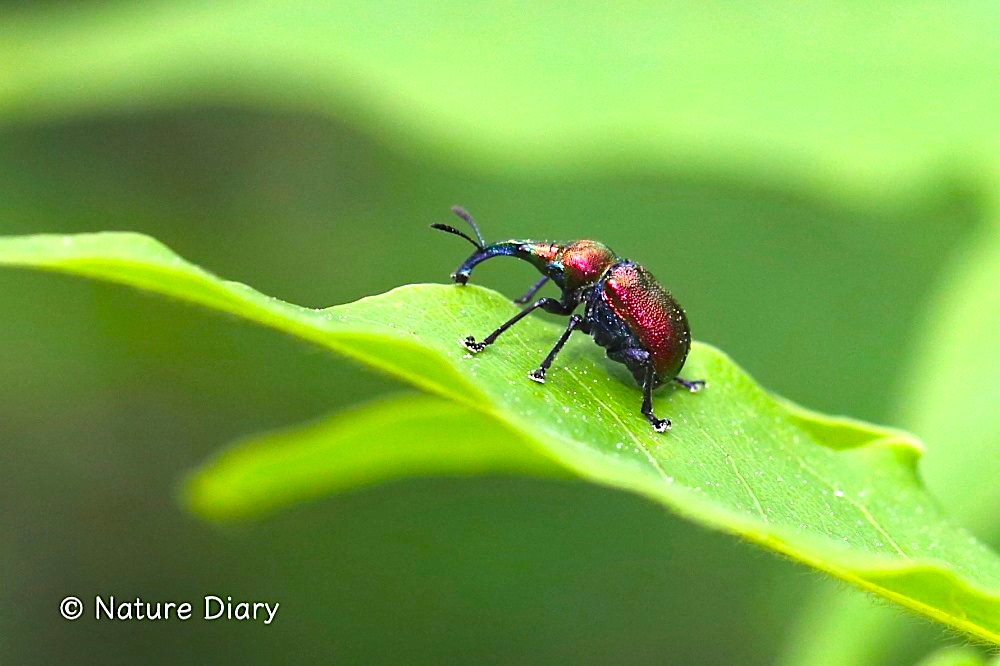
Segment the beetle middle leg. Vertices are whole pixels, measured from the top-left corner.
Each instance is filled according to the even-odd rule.
[[[568,340],[572,333],[576,330],[586,332],[590,329],[585,322],[584,317],[578,314],[571,316],[565,330],[555,344],[538,368],[529,372],[529,378],[538,383],[544,383],[546,373],[556,357]]]
[[[531,305],[527,307],[496,329],[479,343],[473,336],[468,336],[462,341],[462,345],[472,353],[478,353],[494,342],[503,333],[520,320],[535,310],[540,308],[547,312],[560,315],[570,315],[573,308],[564,305],[557,300],[549,297],[545,297],[536,301]]]

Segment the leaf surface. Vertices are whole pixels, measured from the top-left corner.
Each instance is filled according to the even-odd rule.
[[[224,281],[187,262],[153,239],[128,233],[0,238],[0,264],[47,269],[113,281],[164,294],[269,326],[359,360],[489,419],[520,437],[535,454],[556,466],[525,464],[535,474],[554,471],[640,494],[700,524],[736,535],[793,558],[983,639],[1000,642],[1000,558],[944,517],[915,474],[921,445],[903,433],[843,418],[820,415],[768,394],[720,350],[696,342],[683,373],[689,378],[706,378],[710,385],[698,395],[667,389],[656,395],[656,410],[675,421],[670,434],[655,434],[639,414],[640,393],[629,376],[607,363],[593,343],[580,336],[569,342],[544,386],[528,381],[526,373],[537,365],[562,329],[535,316],[525,320],[484,353],[472,357],[457,342],[468,333],[482,336],[518,310],[503,296],[475,286],[412,285],[344,305],[315,310],[278,301],[241,284]],[[391,474],[429,472],[428,467],[409,463]],[[335,429],[328,445],[337,446]]]

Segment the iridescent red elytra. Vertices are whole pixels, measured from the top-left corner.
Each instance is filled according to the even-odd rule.
[[[475,239],[448,225],[434,223],[431,227],[465,238],[477,249],[451,276],[457,284],[466,284],[474,266],[496,256],[511,256],[531,263],[544,275],[515,303],[525,304],[550,280],[562,291],[560,300],[544,297],[537,300],[480,341],[470,335],[461,342],[473,354],[482,351],[513,325],[535,309],[570,317],[566,329],[538,368],[528,374],[532,380],[544,384],[546,372],[572,333],[577,330],[591,335],[597,344],[605,348],[608,358],[626,365],[643,390],[642,413],[656,432],[663,432],[671,427],[671,420],[657,418],[652,411],[652,390],[665,381],[672,381],[692,392],[698,392],[705,384],[704,380],[688,381],[678,377],[690,348],[690,331],[684,310],[645,268],[631,261],[619,258],[610,248],[596,241],[582,240],[565,243],[525,240],[508,240],[487,245],[472,217],[460,207],[451,210],[468,223],[475,234]],[[582,315],[572,313],[582,303],[585,307]]]

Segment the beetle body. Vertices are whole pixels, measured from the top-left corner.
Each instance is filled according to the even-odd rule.
[[[609,357],[625,364],[638,382],[642,384],[644,367],[631,356],[621,356],[628,349],[643,349],[651,355],[655,381],[654,388],[665,380],[675,378],[683,366],[690,348],[690,332],[685,313],[670,293],[665,290],[646,269],[632,261],[622,260],[609,267],[596,284],[594,295],[587,303],[586,318],[592,321],[592,334],[597,344],[605,348]]]
[[[472,218],[461,208],[453,208],[454,212],[468,222],[476,234],[476,240],[448,225],[434,224],[434,228],[461,236],[478,248],[451,276],[456,283],[466,284],[475,266],[489,258],[511,256],[531,263],[543,276],[516,303],[525,304],[550,280],[562,291],[560,299],[540,298],[479,342],[470,335],[461,342],[472,353],[482,351],[519,320],[537,308],[570,317],[567,328],[548,355],[529,376],[533,381],[544,382],[546,372],[573,331],[579,330],[592,336],[596,343],[605,349],[608,358],[625,365],[643,390],[642,413],[657,432],[670,428],[670,419],[659,419],[653,414],[651,391],[665,381],[673,381],[693,392],[704,386],[704,381],[685,381],[678,376],[688,354],[691,336],[685,312],[669,292],[641,265],[619,257],[604,244],[590,240],[556,243],[547,241],[515,240],[486,244]],[[573,313],[580,305],[584,305],[583,315]]]

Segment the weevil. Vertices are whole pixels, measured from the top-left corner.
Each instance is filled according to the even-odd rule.
[[[574,331],[591,335],[596,343],[605,349],[608,358],[625,365],[643,390],[641,413],[656,432],[664,432],[672,426],[669,419],[655,417],[652,406],[652,390],[669,380],[695,393],[705,386],[705,380],[687,381],[678,375],[688,355],[691,337],[685,312],[669,292],[641,265],[620,257],[603,243],[591,240],[580,240],[562,243],[530,240],[507,240],[487,245],[473,217],[457,205],[451,210],[471,227],[475,238],[449,225],[436,223],[432,228],[462,237],[477,248],[450,277],[456,284],[466,285],[474,267],[491,257],[510,256],[531,263],[542,275],[515,303],[526,306],[550,280],[561,290],[561,299],[546,297],[537,299],[480,341],[469,335],[460,342],[471,353],[481,352],[519,321],[537,309],[569,317],[566,328],[538,367],[528,373],[531,380],[544,384],[547,371]],[[573,314],[582,303],[584,314]]]

